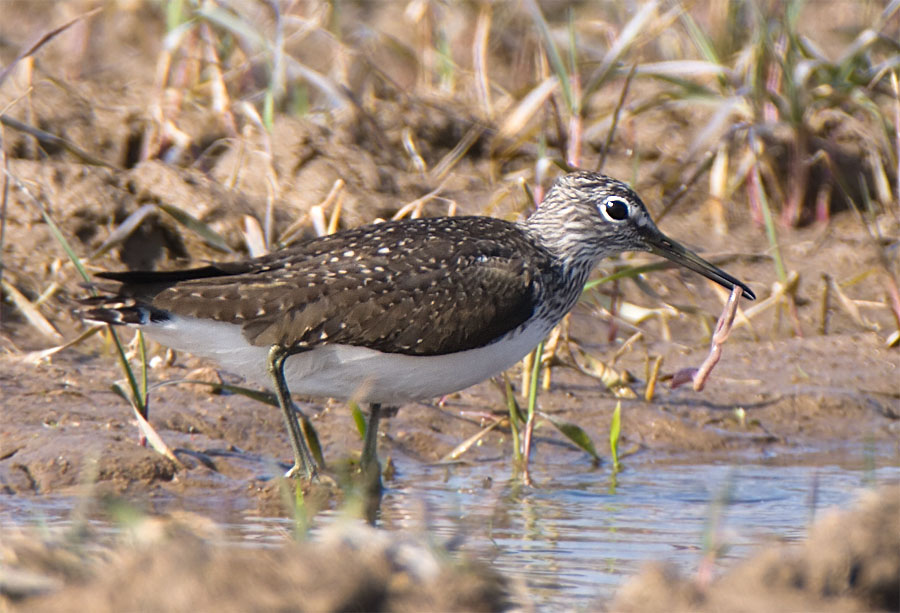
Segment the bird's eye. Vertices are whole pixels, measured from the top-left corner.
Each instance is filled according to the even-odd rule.
[[[624,199],[617,197],[609,197],[599,207],[601,212],[609,221],[618,222],[626,220],[629,215],[629,207],[627,203]]]

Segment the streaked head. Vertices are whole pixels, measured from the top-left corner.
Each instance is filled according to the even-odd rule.
[[[656,227],[640,197],[629,187],[616,179],[592,171],[578,171],[562,176],[556,181],[539,207],[525,223],[526,227],[549,249],[565,258],[572,266],[593,268],[602,258],[626,251],[648,251],[661,256],[702,275],[729,289],[739,286],[745,298],[755,299],[755,295],[747,285],[713,265],[666,236]]]

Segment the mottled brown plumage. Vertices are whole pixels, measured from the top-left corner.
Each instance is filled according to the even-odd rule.
[[[629,250],[652,251],[730,288],[738,285],[751,300],[754,293],[744,284],[664,236],[653,223],[639,197],[625,184],[597,173],[581,171],[559,178],[539,207],[525,222],[515,223],[487,217],[449,217],[388,222],[354,229],[308,241],[261,258],[182,271],[103,273],[98,276],[121,283],[115,287],[101,286],[107,295],[84,300],[86,320],[137,326],[162,343],[212,358],[246,376],[274,384],[295,452],[295,470],[305,469],[308,477],[316,473],[289,401],[288,382],[295,393],[361,400],[374,406],[365,444],[364,463],[374,459],[378,404],[429,398],[462,389],[508,368],[530,351],[574,305],[592,268],[604,257]]]
[[[293,348],[309,348],[324,344],[344,344],[409,355],[439,355],[480,347],[521,325],[531,316],[540,297],[542,278],[555,275],[553,258],[545,249],[535,248],[518,225],[488,217],[455,217],[381,223],[323,237],[254,260],[172,273],[102,273],[97,276],[123,283],[117,295],[135,298],[164,318],[166,313],[239,324],[249,342],[262,346],[277,344]]]

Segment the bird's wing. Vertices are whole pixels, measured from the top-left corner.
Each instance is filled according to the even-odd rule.
[[[391,232],[387,223],[379,232],[343,233],[328,241],[328,237],[254,261],[249,272],[237,272],[248,269],[248,264],[234,265],[237,274],[180,281],[157,293],[151,306],[177,314],[240,323],[249,342],[262,346],[278,343],[294,347],[313,347],[328,344],[352,344],[386,352],[414,355],[440,355],[482,346],[519,326],[532,315],[539,292],[540,268],[545,263],[516,248],[526,241],[514,225],[483,218],[467,218],[478,227],[468,227],[464,217],[456,228],[438,231],[428,224]],[[409,232],[425,231],[427,240],[412,241]]]

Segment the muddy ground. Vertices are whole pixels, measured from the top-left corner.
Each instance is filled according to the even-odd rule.
[[[472,121],[462,106],[378,90],[367,113],[350,111],[306,118],[278,113],[270,140],[241,115],[237,134],[204,106],[204,93],[183,104],[174,121],[190,138],[185,158],[170,164],[153,102],[163,97],[154,79],[164,27],[157,5],[134,2],[134,7],[107,8],[42,48],[30,76],[20,68],[0,89],[6,114],[67,139],[112,166],[96,166],[6,126],[2,137],[11,181],[3,247],[3,280],[38,306],[47,326],[25,316],[7,289],[0,307],[0,501],[62,495],[123,498],[150,515],[189,511],[220,522],[247,508],[264,515],[293,516],[280,476],[291,453],[278,410],[240,395],[217,394],[181,379],[240,382],[201,360],[152,346],[150,421],[184,466],[138,444],[132,410],[109,387],[123,375],[101,334],[47,357],[36,353],[72,339],[85,329],[72,312],[81,281],[41,213],[44,207],[91,271],[146,267],[173,268],[245,254],[244,214],[263,220],[272,201],[276,236],[325,200],[338,179],[343,179],[341,228],[385,217],[439,187],[404,156],[405,128],[413,128],[421,156],[433,167],[463,138]],[[826,224],[781,230],[780,244],[787,269],[797,273],[796,319],[777,304],[739,322],[705,391],[659,385],[652,401],[643,400],[649,363],[661,356],[663,376],[702,362],[724,295],[689,271],[664,271],[645,276],[642,286],[623,280],[615,290],[621,300],[650,308],[681,307],[638,324],[615,319],[589,298],[573,312],[568,331],[573,346],[633,377],[636,399],[623,399],[622,445],[633,463],[824,457],[872,454],[882,463],[897,463],[900,455],[900,353],[887,342],[897,325],[887,305],[884,268],[896,272],[897,249],[882,251],[900,232],[895,212],[876,217],[883,241],[874,240],[856,212],[843,211]],[[306,585],[328,584],[347,599],[316,601],[310,609],[499,609],[509,603],[506,580],[464,565],[422,576],[391,559],[391,546],[375,547],[357,584],[337,588],[327,562],[311,575],[289,548],[273,552],[218,547],[202,530],[174,522],[154,544],[103,553],[104,566],[77,569],[79,557],[64,565],[33,541],[3,542],[4,568],[35,572],[52,587],[17,592],[1,581],[8,610],[66,610],[66,602],[118,602],[106,598],[134,568],[155,568],[132,596],[147,599],[176,576],[228,583],[230,574],[256,564],[281,571],[258,577],[273,610]],[[506,408],[496,380],[432,403],[405,406],[383,423],[379,442],[382,459],[435,463]],[[699,187],[660,224],[663,230],[748,283],[764,305],[778,287],[768,241],[740,201],[728,210],[729,234],[713,234]],[[516,178],[534,179],[527,151],[496,164],[489,155],[499,145],[483,136],[440,185],[440,197],[427,201],[423,214],[486,213],[513,218],[530,207]],[[827,552],[877,566],[869,583],[810,581],[809,600],[797,589],[772,607],[854,610],[897,607],[881,577],[899,564],[876,545],[844,553],[827,537],[812,536],[807,560]],[[564,342],[539,406],[555,419],[577,423],[603,448],[617,399],[597,380],[571,367],[573,358]],[[358,456],[361,444],[348,407],[319,399],[298,399],[317,429],[330,470],[340,484],[342,467]],[[701,609],[705,589],[658,568],[625,589],[615,608],[642,610],[674,593],[685,609]],[[92,3],[42,12],[19,2],[3,24],[0,52],[6,65],[51,23],[61,23]],[[201,220],[225,239],[219,249],[160,210],[152,212],[135,231],[104,253],[97,254],[116,227],[144,204],[171,204]],[[673,124],[661,113],[624,132],[607,170],[629,176],[633,149],[658,157],[654,140]],[[463,462],[494,462],[505,475],[512,460],[509,430],[501,426],[462,456]],[[533,462],[559,454],[581,455],[554,429],[541,426]],[[793,561],[789,571],[752,571],[740,581],[797,586],[806,571]],[[896,490],[857,512],[896,520]],[[654,213],[663,194],[650,175],[635,185]],[[339,507],[343,490],[325,485],[312,492],[316,506]],[[210,608],[242,610],[244,601],[230,602],[226,589]],[[877,534],[881,520],[851,517],[850,524]],[[180,602],[150,599],[146,608],[178,610]],[[843,287],[824,302],[825,275]],[[621,353],[622,343],[638,330],[642,334]],[[628,264],[650,262],[652,258],[628,255]],[[299,233],[312,236],[312,224],[305,220]],[[710,610],[735,603],[711,599]],[[193,549],[172,534],[198,540]],[[285,577],[307,577],[289,588]],[[433,584],[435,593],[408,588]],[[47,601],[25,596],[47,591]],[[519,368],[509,374],[518,389]],[[378,25],[392,27],[382,12]]]

